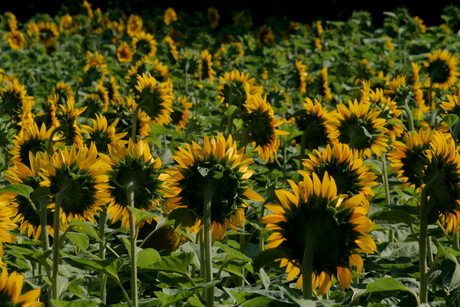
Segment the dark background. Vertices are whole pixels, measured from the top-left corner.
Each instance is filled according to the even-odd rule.
[[[392,11],[399,7],[406,7],[412,16],[418,16],[423,19],[427,26],[443,24],[441,17],[444,7],[451,4],[459,6],[458,0],[415,1],[373,0],[360,0],[356,1],[336,0],[295,1],[289,0],[268,0],[264,1],[258,0],[221,0],[217,1],[205,0],[182,0],[176,1],[138,0],[89,0],[93,9],[100,8],[104,11],[119,7],[127,13],[137,13],[143,10],[152,11],[156,8],[165,9],[172,6],[176,11],[183,11],[189,13],[197,11],[206,12],[207,7],[215,7],[219,12],[223,22],[231,17],[233,13],[246,9],[251,11],[255,25],[261,24],[269,17],[286,17],[292,20],[306,23],[320,19],[327,20],[347,20],[354,10],[363,10],[371,13],[374,25],[379,26],[385,16],[383,12]],[[82,0],[41,0],[1,0],[0,7],[0,14],[9,11],[14,13],[19,20],[25,21],[36,13],[47,13],[53,16],[61,12],[63,6],[70,10],[71,15],[81,8]]]

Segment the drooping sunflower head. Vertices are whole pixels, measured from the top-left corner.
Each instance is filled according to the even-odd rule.
[[[135,208],[145,211],[151,209],[158,208],[163,195],[165,175],[162,172],[162,163],[160,159],[152,156],[149,144],[146,140],[139,140],[135,142],[130,138],[128,143],[117,141],[108,145],[109,151],[109,155],[101,154],[103,160],[110,164],[113,170],[109,175],[110,194],[113,199],[107,210],[109,218],[112,222],[121,221],[123,227],[129,227],[128,212],[128,195],[127,190],[130,184],[132,185],[134,196],[134,204]]]
[[[136,87],[136,101],[140,108],[145,111],[155,124],[160,125],[167,125],[171,120],[170,115],[173,111],[171,107],[174,98],[172,80],[158,84],[156,79],[149,74],[143,74],[142,76],[138,75],[138,81]]]
[[[370,104],[356,101],[350,102],[347,107],[344,103],[337,105],[337,112],[335,117],[329,122],[331,128],[330,139],[335,142],[346,143],[353,149],[357,150],[360,157],[365,158],[371,157],[373,153],[378,156],[387,151],[388,130],[385,126],[387,121],[379,116],[381,111],[376,108],[371,108]]]
[[[210,84],[213,84],[215,77],[216,72],[214,70],[212,66],[213,66],[212,57],[210,53],[206,49],[201,51],[200,73],[199,81],[208,80]]]
[[[424,173],[428,160],[426,153],[430,147],[430,143],[433,137],[434,132],[430,129],[421,129],[418,131],[410,132],[403,134],[403,142],[398,141],[392,142],[392,147],[395,148],[387,153],[388,160],[392,162],[392,170],[397,173],[397,178],[403,181],[403,187],[414,185],[416,188],[420,188],[424,182],[425,173]]]
[[[305,143],[305,148],[312,150],[328,144],[330,141],[329,137],[330,129],[327,123],[334,116],[334,112],[325,106],[319,101],[316,99],[312,100],[309,98],[305,98],[305,102],[303,104],[303,108],[296,111],[289,120],[289,121],[294,123],[302,134],[294,138],[296,142],[300,144],[303,136]]]
[[[365,195],[367,199],[375,194],[370,187],[377,185],[376,179],[377,175],[370,171],[371,165],[363,165],[363,160],[358,157],[357,152],[351,149],[347,144],[336,143],[332,145],[328,144],[322,151],[315,149],[312,154],[309,154],[309,158],[304,160],[303,163],[308,173],[316,173],[320,178],[327,172],[334,180],[339,194],[345,194],[350,197],[360,193]]]
[[[84,221],[95,222],[94,216],[100,208],[111,201],[109,190],[108,177],[106,173],[111,170],[111,166],[99,158],[95,144],[93,143],[88,147],[74,145],[69,148],[55,150],[48,163],[41,166],[40,176],[44,179],[40,182],[40,186],[48,187],[53,195],[52,200],[51,207],[56,209],[56,202],[60,202],[60,220],[62,229],[65,229],[70,221],[75,218]]]
[[[457,63],[457,58],[447,51],[445,50],[436,50],[432,53],[427,55],[428,58],[428,62],[425,62],[424,65],[431,81],[433,87],[437,87],[443,89],[447,89],[456,83],[459,75]]]
[[[289,180],[292,192],[285,190],[276,190],[277,202],[265,206],[274,213],[262,218],[262,223],[266,224],[267,228],[273,231],[268,240],[267,249],[274,248],[285,250],[286,257],[279,259],[288,274],[287,279],[290,280],[301,274],[301,267],[305,253],[312,253],[313,275],[312,289],[319,288],[318,294],[322,294],[328,291],[332,284],[333,277],[337,278],[343,290],[350,287],[353,267],[357,267],[360,272],[363,267],[363,262],[359,253],[373,253],[376,249],[375,241],[366,233],[373,229],[373,222],[367,217],[368,209],[362,206],[364,194],[358,194],[345,200],[338,196],[335,181],[326,172],[321,180],[315,172],[310,175],[304,173],[302,181],[297,184]],[[298,278],[297,287],[302,287],[302,278]]]
[[[193,103],[189,101],[188,97],[184,96],[181,96],[176,99],[174,99],[173,106],[173,113],[171,113],[171,119],[172,117],[171,123],[177,127],[176,129],[179,130],[185,128],[188,120],[191,116],[190,109],[193,105]]]
[[[290,133],[275,129],[284,122],[279,120],[274,116],[274,112],[270,105],[266,100],[266,98],[259,95],[251,95],[249,100],[244,105],[244,109],[242,117],[244,122],[244,127],[243,138],[247,138],[247,140],[243,140],[243,145],[249,143],[257,150],[261,158],[268,162],[273,162],[277,155],[280,142],[278,135],[285,135]]]
[[[184,207],[192,211],[194,223],[191,230],[197,233],[203,224],[204,206],[206,195],[211,202],[211,231],[213,240],[223,238],[228,228],[235,230],[237,226],[242,226],[245,220],[244,209],[247,205],[246,200],[264,201],[259,195],[249,189],[249,179],[254,172],[247,167],[253,162],[244,152],[244,148],[238,149],[236,141],[230,136],[226,139],[222,134],[210,139],[206,134],[201,147],[196,141],[179,148],[173,157],[177,163],[175,168],[167,171],[172,176],[170,185],[172,193],[165,203],[168,210]]]

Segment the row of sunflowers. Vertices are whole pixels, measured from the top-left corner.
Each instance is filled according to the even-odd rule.
[[[213,8],[192,14],[167,8],[126,15],[122,10],[104,11],[83,0],[79,12],[62,12],[54,16],[39,13],[26,20],[18,20],[12,11],[0,15],[0,266],[0,306],[220,306],[452,306],[460,303],[460,221],[460,82],[458,78],[460,7],[445,6],[442,25],[429,25],[403,7],[386,13],[382,26],[376,25],[367,11],[356,11],[346,21],[318,20],[310,24],[268,17],[263,25],[253,25],[250,11],[235,12],[231,24],[219,24],[219,12]]]

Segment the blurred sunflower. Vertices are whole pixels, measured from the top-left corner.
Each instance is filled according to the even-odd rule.
[[[268,229],[273,231],[268,240],[267,249],[276,248],[285,251],[286,257],[279,259],[281,267],[285,267],[288,281],[303,274],[302,267],[306,261],[312,261],[312,290],[319,288],[316,295],[325,294],[332,286],[333,276],[337,279],[344,290],[350,287],[353,271],[353,267],[357,267],[357,271],[361,272],[363,268],[363,261],[359,253],[374,253],[377,245],[367,233],[372,230],[374,224],[367,216],[368,208],[361,206],[364,195],[358,194],[344,200],[338,195],[334,179],[325,172],[321,180],[315,172],[309,176],[303,172],[303,180],[297,184],[292,181],[288,180],[293,192],[285,190],[276,190],[277,203],[264,206],[274,213],[261,218]],[[297,280],[297,287],[303,287],[303,276]]]
[[[307,97],[302,105],[303,105],[303,109],[297,110],[288,121],[294,123],[302,134],[294,138],[295,141],[300,144],[303,136],[305,143],[305,148],[311,150],[330,143],[329,135],[330,129],[327,123],[333,117],[335,112],[331,110],[316,99],[312,100]]]
[[[5,267],[4,267],[0,276],[0,300],[4,306],[13,307],[36,307],[43,306],[45,303],[39,302],[41,291],[40,289],[32,289],[27,292],[22,294],[23,280],[23,275],[13,272],[10,275]]]
[[[174,9],[175,8],[170,7],[166,9],[164,13],[164,21],[166,25],[170,25],[172,21],[177,21],[178,19],[177,15]]]
[[[126,145],[126,142],[116,141],[108,146],[108,154],[101,154],[101,158],[112,167],[113,171],[109,172],[109,189],[112,200],[107,209],[107,213],[110,220],[114,223],[121,219],[121,223],[122,227],[129,228],[127,185],[133,182],[134,190],[134,205],[137,209],[145,211],[152,209],[158,208],[162,199],[163,189],[165,188],[164,181],[168,176],[162,173],[162,163],[160,159],[152,156],[148,142],[145,140],[138,140],[135,144],[131,137]]]
[[[337,106],[337,111],[336,116],[329,121],[331,132],[329,136],[332,141],[349,144],[350,147],[358,151],[359,157],[364,158],[371,157],[373,153],[378,156],[387,151],[388,130],[385,126],[387,121],[383,118],[379,117],[382,111],[372,107],[369,103],[360,102],[356,100],[354,102],[349,101],[348,106],[342,103]]]
[[[174,99],[173,106],[173,113],[170,115],[172,119],[171,122],[172,125],[176,126],[176,130],[180,130],[186,127],[187,122],[188,120],[191,116],[192,115],[189,110],[193,105],[193,103],[189,101],[188,97],[184,96],[181,96],[176,99]]]
[[[143,18],[135,14],[131,14],[128,19],[128,21],[126,27],[127,34],[132,37],[136,35],[138,33],[142,31],[143,27]]]
[[[457,63],[457,58],[450,53],[444,50],[435,50],[434,52],[427,55],[428,59],[428,62],[424,62],[425,69],[427,71],[433,87],[447,90],[449,87],[454,85],[457,81],[459,75]]]
[[[50,94],[46,100],[42,104],[42,108],[43,112],[37,114],[35,118],[34,119],[35,121],[38,125],[43,124],[45,125],[47,129],[57,127],[59,124],[56,114],[57,106],[60,99],[59,100],[59,95],[55,94]]]
[[[153,57],[156,53],[157,48],[156,47],[156,41],[152,34],[141,31],[133,36],[131,43],[132,50],[134,54],[133,55],[133,60],[136,61],[144,57],[144,56],[148,58]]]
[[[53,196],[51,202],[51,208],[56,208],[56,201],[60,201],[60,213],[59,211],[61,229],[65,230],[69,222],[74,219],[95,223],[94,215],[100,210],[100,207],[105,205],[111,201],[107,172],[111,170],[110,165],[98,158],[98,153],[95,144],[93,143],[88,147],[74,145],[69,148],[61,149],[57,149],[50,158],[49,163],[43,163],[41,168],[40,175],[44,180],[40,182],[40,186],[49,188]]]
[[[88,135],[88,139],[85,139],[86,143],[94,142],[99,153],[108,153],[108,145],[112,144],[117,141],[122,139],[126,136],[128,132],[116,133],[116,127],[120,119],[121,118],[116,118],[109,126],[108,123],[107,118],[103,115],[96,113],[96,119],[91,118],[89,119],[92,123],[92,126],[86,125],[81,125],[82,129],[82,132]]]
[[[171,120],[170,114],[173,112],[172,105],[174,98],[172,80],[157,84],[157,80],[149,74],[143,74],[138,76],[138,81],[136,87],[136,95],[135,99],[138,106],[141,109],[149,116],[154,124],[159,125],[167,125]]]
[[[14,50],[21,50],[25,47],[26,39],[24,35],[21,31],[17,30],[4,34],[4,39],[8,41],[10,48]]]
[[[17,225],[13,221],[16,215],[17,211],[14,204],[11,204],[11,199],[13,196],[9,194],[5,194],[5,192],[0,192],[0,265],[5,265],[2,260],[3,256],[3,243],[10,243],[15,242],[19,239],[9,231],[11,231],[17,228]]]
[[[59,99],[58,98],[57,104],[61,104],[65,105],[66,102],[69,96],[74,98],[75,94],[75,93],[72,87],[69,83],[63,82],[57,82],[55,86],[53,88],[51,92],[51,95],[55,94],[58,95]]]
[[[107,92],[109,103],[110,104],[114,104],[116,99],[120,96],[120,94],[119,89],[120,91],[120,86],[118,85],[116,77],[112,75],[110,75],[108,79],[109,80],[104,81],[103,85]]]
[[[43,155],[39,153],[34,154],[31,152],[28,158],[29,164],[26,164],[20,161],[15,161],[13,166],[8,169],[4,174],[5,178],[12,184],[24,184],[29,186],[35,190],[40,187],[40,182],[43,180],[39,174],[41,167],[49,163],[48,154]],[[37,211],[41,208],[38,203],[31,204],[30,201],[23,196],[14,194],[16,195],[11,195],[8,201],[14,204],[15,209],[17,210],[13,222],[19,223],[20,234],[26,233],[27,237],[32,238],[36,241],[38,241],[42,232],[42,227],[40,219],[40,213]],[[49,229],[52,224],[52,212],[47,209],[47,224]],[[1,194],[0,196],[0,200],[6,200]]]
[[[35,103],[34,96],[27,96],[27,91],[24,85],[23,85],[16,79],[11,80],[3,83],[3,88],[0,88],[0,114],[4,114],[8,115],[10,119],[13,123],[17,123],[21,122],[23,116],[26,111],[30,111],[32,107]]]
[[[208,80],[210,84],[213,84],[215,77],[216,72],[214,70],[212,66],[213,66],[212,57],[210,53],[206,50],[202,50],[201,53],[200,70],[200,74],[199,81]]]
[[[302,95],[306,94],[307,78],[308,74],[306,70],[307,70],[307,66],[300,60],[296,59],[294,68],[295,72],[295,79],[294,77],[295,83],[295,87],[299,92]]]
[[[91,51],[87,51],[86,56],[86,64],[83,68],[84,75],[82,80],[85,84],[90,85],[94,81],[103,80],[109,73],[106,62],[105,56],[97,51],[94,52],[94,55]]]
[[[131,63],[133,59],[133,52],[130,46],[126,41],[122,41],[118,47],[116,51],[116,55],[117,59],[120,63]]]
[[[210,25],[212,29],[215,29],[218,25],[220,17],[219,13],[217,9],[213,7],[209,7],[207,11],[207,17]]]
[[[278,119],[274,116],[274,112],[272,108],[265,98],[258,95],[252,95],[244,105],[244,110],[242,116],[244,128],[242,145],[251,143],[254,148],[258,153],[261,158],[267,162],[273,162],[277,156],[280,143],[278,135],[286,135],[290,133],[275,129],[284,122]]]
[[[378,184],[375,180],[378,176],[370,170],[372,166],[363,164],[363,160],[358,157],[357,152],[351,149],[347,144],[336,143],[332,145],[328,144],[323,150],[314,149],[312,154],[308,154],[309,158],[303,161],[303,165],[306,167],[307,173],[315,173],[319,177],[323,177],[326,172],[333,178],[336,185],[338,194],[345,194],[350,197],[358,194],[362,194],[369,198],[374,195],[374,191],[370,188]]]
[[[205,193],[211,192],[211,232],[213,241],[224,237],[228,228],[235,230],[237,226],[244,227],[242,223],[246,221],[244,210],[247,206],[246,200],[263,201],[261,196],[249,189],[249,179],[254,172],[248,168],[253,161],[244,152],[244,148],[238,149],[236,141],[230,136],[226,139],[222,134],[212,138],[205,135],[202,146],[195,142],[185,144],[185,147],[180,147],[173,157],[177,164],[175,168],[168,170],[170,177],[169,183],[170,191],[164,204],[167,210],[172,210],[178,208],[189,208],[193,213],[193,224],[190,228],[195,234],[203,227]]]

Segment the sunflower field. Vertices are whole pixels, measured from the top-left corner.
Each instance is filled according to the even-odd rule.
[[[319,20],[307,24],[283,18],[268,18],[262,26],[254,26],[250,10],[236,12],[231,23],[221,22],[218,10],[212,7],[195,15],[169,8],[127,14],[120,9],[104,11],[83,0],[78,13],[38,14],[20,21],[12,11],[0,14],[0,307],[196,306],[460,306],[460,7],[449,5],[443,9],[442,24],[428,24],[402,7],[386,13],[381,26],[375,26],[368,11],[354,11],[346,21]]]

